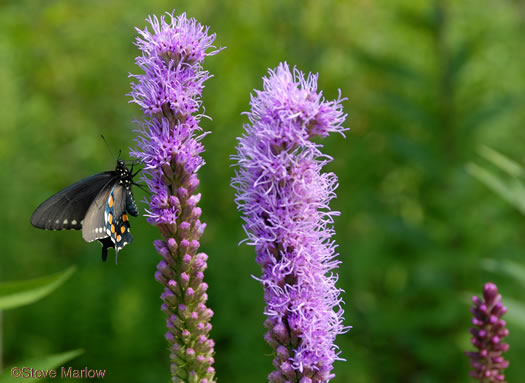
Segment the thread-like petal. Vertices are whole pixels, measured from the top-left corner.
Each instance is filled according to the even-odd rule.
[[[323,173],[323,168],[331,159],[320,151],[321,146],[311,140],[315,137],[324,137],[333,132],[343,133],[342,124],[346,117],[342,110],[342,98],[328,102],[317,89],[317,75],[305,75],[297,69],[290,70],[284,62],[263,79],[263,91],[256,90],[250,99],[251,110],[247,114],[249,121],[245,126],[245,134],[240,138],[235,157],[239,167],[231,184],[236,190],[236,203],[242,213],[249,244],[255,247],[258,262],[262,268],[261,282],[265,288],[267,341],[276,350],[275,369],[269,376],[270,381],[328,382],[334,376],[331,372],[334,360],[340,359],[338,348],[334,343],[336,336],[348,330],[343,325],[340,291],[336,286],[337,276],[333,273],[339,262],[336,258],[335,245],[331,239],[333,235],[333,217],[339,214],[330,210],[329,203],[334,196],[338,178],[332,173]]]
[[[203,280],[207,256],[197,252],[199,245],[198,240],[203,233],[205,226],[200,220],[201,210],[196,206],[201,196],[194,193],[199,183],[196,172],[205,164],[201,154],[205,149],[200,141],[206,135],[199,127],[202,91],[205,81],[211,77],[201,66],[205,57],[214,54],[219,50],[210,51],[215,36],[193,18],[188,19],[185,14],[177,16],[173,13],[159,18],[154,16],[147,19],[151,29],[137,30],[139,34],[136,43],[142,54],[136,58],[136,63],[144,73],[129,76],[135,80],[131,85],[131,101],[139,105],[146,116],[142,121],[138,121],[136,147],[131,154],[143,164],[142,179],[152,194],[146,214],[148,222],[160,228],[163,238],[154,242],[154,246],[162,258],[155,274],[155,279],[165,286],[161,298],[163,302],[161,309],[167,316],[166,324],[168,331],[165,336],[170,347],[172,382],[185,382],[189,381],[214,382],[215,371],[212,367],[214,350],[214,343],[209,337],[211,326],[209,322],[213,312],[206,307],[207,296],[205,292],[208,286]]]

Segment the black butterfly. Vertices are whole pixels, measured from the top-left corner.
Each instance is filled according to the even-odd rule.
[[[102,261],[106,260],[108,253],[108,248],[115,247],[116,257],[121,249],[132,241],[128,213],[133,216],[138,216],[138,211],[131,188],[134,183],[133,178],[138,172],[132,173],[123,160],[117,160],[116,170],[97,174],[79,181],[57,193],[42,203],[34,212],[31,218],[31,224],[38,228],[49,230],[62,230],[67,229],[82,230],[83,239],[88,242],[99,240],[102,245]]]

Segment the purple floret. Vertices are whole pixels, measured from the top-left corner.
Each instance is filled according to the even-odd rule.
[[[286,62],[269,72],[269,76],[263,79],[263,89],[251,97],[251,111],[247,113],[250,123],[245,125],[245,134],[238,142],[236,159],[239,166],[231,185],[237,190],[236,202],[242,214],[249,244],[255,246],[257,261],[264,270],[260,280],[265,288],[267,341],[276,351],[274,362],[275,371],[269,375],[270,382],[326,382],[333,378],[333,361],[340,359],[335,337],[348,329],[343,324],[340,291],[336,286],[337,276],[334,272],[339,263],[336,259],[333,224],[333,217],[340,213],[329,210],[329,201],[336,196],[337,178],[333,173],[323,173],[322,168],[332,159],[320,152],[321,145],[311,141],[316,136],[325,137],[331,132],[343,133],[346,129],[342,125],[346,117],[342,110],[342,98],[328,102],[317,89],[317,75],[305,77],[297,68],[291,72]]]
[[[203,84],[211,75],[200,66],[206,56],[216,54],[219,50],[210,51],[216,34],[211,34],[193,18],[187,19],[185,13],[176,17],[173,12],[166,17],[151,17],[147,19],[153,31],[137,29],[139,36],[136,44],[143,53],[135,61],[144,73],[130,76],[136,80],[131,85],[131,101],[139,105],[146,116],[139,124],[136,150],[131,153],[143,164],[142,179],[152,194],[146,214],[148,222],[160,228],[163,239],[154,241],[154,246],[162,258],[155,274],[155,279],[165,286],[161,298],[163,302],[161,309],[167,316],[167,328],[166,339],[169,343],[172,379],[173,383],[190,381],[215,382],[213,366],[214,343],[209,337],[213,312],[206,307],[208,285],[203,282],[207,256],[198,252],[200,237],[203,233],[206,225],[200,221],[201,209],[197,206],[201,195],[194,192],[199,184],[197,172],[204,163],[201,153],[205,150],[200,140],[206,135],[199,126]]]

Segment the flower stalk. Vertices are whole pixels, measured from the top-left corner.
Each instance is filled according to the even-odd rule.
[[[142,54],[135,59],[143,74],[133,75],[131,100],[142,108],[146,118],[139,122],[137,149],[131,152],[144,166],[142,178],[152,195],[148,201],[149,207],[146,214],[149,223],[159,228],[162,238],[153,243],[161,258],[154,278],[164,286],[161,310],[166,314],[167,336],[170,354],[172,382],[193,382],[206,383],[215,382],[213,365],[214,343],[210,336],[212,311],[206,306],[208,285],[204,281],[204,271],[207,266],[207,255],[198,251],[200,246],[199,240],[206,226],[200,219],[202,210],[197,206],[201,196],[196,190],[199,184],[197,173],[204,161],[200,154],[204,151],[201,140],[205,135],[199,125],[200,120],[201,96],[205,81],[211,77],[201,66],[205,57],[216,54],[219,50],[209,51],[215,38],[215,34],[208,34],[208,30],[192,18],[188,19],[184,13],[176,17],[174,13],[161,17],[149,17],[147,21],[152,29],[137,29],[139,34],[136,43]]]
[[[476,296],[473,297],[473,306],[471,310],[474,316],[472,322],[474,327],[470,329],[472,336],[472,343],[479,351],[465,353],[470,357],[471,364],[473,369],[469,375],[481,383],[504,383],[505,379],[503,370],[508,367],[509,363],[503,358],[502,353],[507,351],[510,345],[502,342],[503,338],[507,336],[509,332],[506,328],[506,321],[500,318],[507,312],[507,308],[501,303],[501,297],[495,284],[490,282],[485,284],[483,291],[483,299]]]
[[[297,69],[290,70],[286,63],[282,63],[263,80],[263,90],[252,95],[245,134],[238,140],[237,155],[232,157],[240,165],[231,184],[236,190],[236,203],[242,214],[249,244],[255,247],[257,263],[262,267],[262,275],[259,279],[265,289],[266,341],[274,350],[273,370],[268,377],[271,383],[295,382],[300,383],[327,382],[335,376],[332,372],[334,360],[340,359],[338,348],[334,343],[335,337],[349,329],[342,325],[343,313],[340,291],[335,285],[337,276],[334,272],[340,262],[335,259],[333,219],[339,213],[329,210],[329,201],[336,196],[337,178],[333,173],[323,173],[322,169],[332,159],[319,151],[322,146],[311,139],[325,137],[332,132],[344,133],[342,125],[346,117],[342,110],[342,98],[327,102],[317,90],[317,75],[306,76]]]

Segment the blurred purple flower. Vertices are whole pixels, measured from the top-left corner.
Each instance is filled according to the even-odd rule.
[[[285,62],[263,79],[263,89],[251,97],[251,111],[247,113],[250,123],[245,126],[246,134],[238,140],[237,155],[232,157],[240,165],[231,184],[236,190],[236,203],[242,213],[249,244],[255,246],[257,261],[264,271],[260,280],[265,289],[266,341],[275,349],[274,370],[269,376],[270,382],[327,382],[335,376],[332,372],[334,361],[339,359],[339,351],[334,342],[336,336],[348,330],[343,324],[340,291],[335,285],[338,276],[333,272],[340,262],[335,259],[333,216],[340,214],[329,210],[329,201],[336,196],[337,178],[334,173],[322,173],[322,168],[332,159],[320,152],[321,145],[312,141],[312,137],[325,137],[331,132],[342,133],[345,129],[341,126],[346,117],[342,110],[342,98],[327,102],[317,90],[317,76],[310,74],[306,77],[294,67],[293,74]]]
[[[200,221],[201,209],[197,206],[201,195],[194,193],[199,183],[196,172],[205,163],[200,154],[205,150],[200,142],[204,134],[199,126],[201,115],[197,114],[201,107],[201,96],[205,81],[211,76],[200,65],[206,56],[216,54],[219,50],[209,51],[215,38],[215,34],[209,35],[208,30],[192,18],[188,20],[185,14],[177,16],[168,13],[168,21],[163,17],[151,17],[147,19],[153,31],[137,29],[139,35],[136,44],[143,53],[136,58],[137,65],[143,70],[143,74],[129,76],[136,80],[131,85],[131,100],[141,107],[146,116],[139,124],[137,147],[132,153],[144,166],[142,178],[152,194],[147,212],[148,222],[159,227],[164,240],[154,241],[154,246],[163,259],[158,265],[155,278],[166,287],[161,296],[163,303],[161,308],[167,315],[167,337],[170,347],[172,382],[214,382],[214,342],[208,337],[212,326],[209,322],[213,313],[205,304],[207,300],[207,284],[203,282],[204,272],[207,266],[207,255],[198,251],[200,238],[206,225]]]
[[[483,296],[484,300],[476,296],[473,297],[473,307],[471,310],[474,316],[472,323],[475,327],[470,329],[472,336],[472,343],[479,351],[466,353],[470,358],[473,369],[469,375],[482,383],[489,383],[504,382],[505,379],[503,371],[510,363],[503,358],[502,353],[508,350],[509,346],[501,340],[508,335],[509,331],[505,328],[506,322],[500,318],[507,312],[506,308],[501,302],[501,296],[498,292],[497,286],[493,283],[486,283],[483,290]]]

